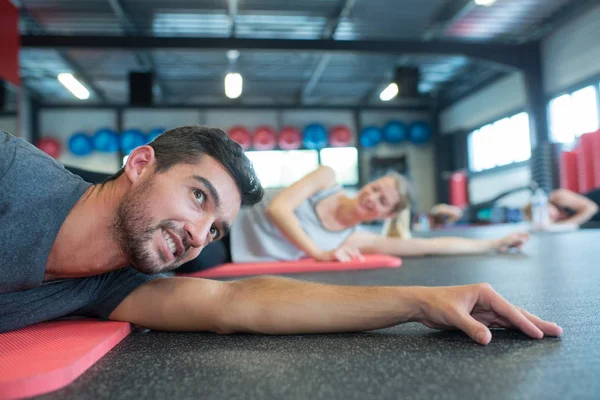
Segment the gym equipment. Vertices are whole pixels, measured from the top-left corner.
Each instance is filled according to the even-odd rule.
[[[408,130],[406,125],[402,121],[391,120],[386,123],[383,128],[383,139],[387,142],[393,144],[397,144],[401,143],[407,139],[408,135]]]
[[[560,154],[559,168],[560,174],[560,185],[561,187],[575,192],[579,192],[579,181],[577,155],[577,151],[565,151]]]
[[[449,189],[450,205],[461,207],[465,207],[468,203],[468,182],[467,175],[465,171],[459,171],[451,174],[449,180]]]
[[[359,141],[362,147],[368,148],[373,147],[377,145],[381,142],[383,134],[381,129],[375,126],[368,126],[363,129],[361,133]]]
[[[290,126],[285,126],[280,132],[278,139],[278,145],[280,149],[285,150],[295,150],[300,148],[302,144],[302,136],[299,130],[294,127]]]
[[[252,138],[248,130],[244,127],[239,125],[231,128],[228,132],[228,136],[233,140],[240,144],[244,151],[250,149],[252,142]]]
[[[85,156],[89,154],[93,151],[93,144],[91,138],[85,133],[81,132],[77,132],[70,137],[68,141],[68,147],[71,153],[77,156]]]
[[[57,139],[50,137],[44,137],[39,139],[36,143],[36,147],[37,147],[41,150],[55,159],[58,159],[62,151],[62,146],[61,142]]]
[[[256,150],[271,150],[275,148],[277,142],[276,137],[275,131],[270,126],[262,125],[257,127],[254,133],[253,138],[253,148]]]
[[[0,334],[0,399],[15,399],[41,395],[64,387],[72,382],[115,346],[132,331],[132,325],[126,322],[104,321],[82,319],[45,322],[18,330]]]
[[[163,133],[167,130],[166,128],[158,127],[156,128],[154,128],[147,133],[147,142],[149,143],[153,141],[157,137]]]
[[[319,150],[327,146],[328,142],[328,137],[326,128],[321,124],[315,123],[311,123],[305,127],[303,135],[303,144],[305,148],[310,149],[314,149]]]
[[[342,147],[349,146],[352,141],[352,132],[350,128],[344,125],[338,125],[331,128],[329,132],[329,145],[336,147]]]
[[[431,129],[430,125],[426,122],[422,121],[418,121],[411,124],[409,128],[409,137],[412,142],[416,144],[424,144],[428,142],[431,137]]]
[[[181,276],[210,278],[268,274],[286,274],[307,272],[310,273],[320,271],[337,271],[358,270],[382,268],[399,268],[403,261],[399,258],[386,255],[368,254],[364,256],[364,260],[353,260],[346,262],[333,261],[327,262],[317,261],[311,258],[303,259],[296,261],[281,261],[258,263],[229,263],[213,268],[189,274],[177,274]]]
[[[121,149],[124,155],[128,155],[131,151],[137,147],[145,145],[147,141],[146,137],[141,130],[137,129],[127,129],[121,133],[120,138],[120,143]]]
[[[119,138],[118,134],[114,130],[106,128],[102,128],[97,130],[92,137],[92,142],[95,150],[100,152],[107,153],[113,153],[119,151]]]

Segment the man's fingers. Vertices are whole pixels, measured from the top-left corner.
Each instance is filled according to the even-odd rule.
[[[483,293],[483,301],[491,306],[492,310],[500,316],[506,318],[515,328],[519,329],[530,337],[539,339],[543,337],[544,333],[518,309],[497,293],[490,288],[490,292]]]
[[[559,336],[563,333],[563,329],[555,323],[543,320],[535,315],[530,313],[522,308],[517,307],[521,313],[541,330],[545,335],[550,336]]]
[[[468,335],[476,342],[482,345],[487,345],[491,340],[492,335],[489,329],[483,324],[474,319],[472,316],[466,313],[460,313],[457,317],[457,319],[455,323],[456,327],[463,331]]]

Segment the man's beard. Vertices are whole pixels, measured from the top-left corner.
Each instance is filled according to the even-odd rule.
[[[124,196],[117,210],[112,227],[113,235],[121,250],[130,265],[140,272],[147,274],[154,274],[174,269],[181,265],[181,257],[169,266],[164,254],[160,251],[157,256],[149,248],[154,236],[158,231],[162,237],[162,228],[166,228],[183,239],[180,230],[176,228],[172,222],[166,220],[158,223],[147,214],[150,202],[146,200],[149,196],[152,185],[152,181],[147,181]],[[184,249],[188,248],[184,242]]]

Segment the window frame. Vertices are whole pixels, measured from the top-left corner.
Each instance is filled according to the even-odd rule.
[[[530,164],[532,148],[531,147],[532,140],[531,135],[531,114],[524,108],[518,108],[506,113],[500,115],[500,116],[481,124],[476,128],[470,130],[466,137],[467,159],[467,171],[470,176],[476,176],[505,171],[522,167]],[[529,121],[530,149],[530,158],[524,161],[512,162],[507,164],[484,169],[479,171],[475,171],[471,167],[472,151],[471,153],[470,139],[472,134],[477,131],[486,126],[491,125],[499,121],[519,115],[522,113],[526,113],[528,117]]]

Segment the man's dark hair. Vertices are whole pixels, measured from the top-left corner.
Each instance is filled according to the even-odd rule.
[[[198,163],[203,155],[211,156],[224,166],[233,178],[240,192],[242,206],[251,206],[259,202],[264,197],[264,191],[251,163],[238,143],[232,140],[223,130],[197,125],[174,128],[165,132],[148,144],[154,149],[156,160],[156,173],[164,172],[173,166],[180,163],[193,164]],[[122,169],[107,180],[114,180],[123,173]]]

